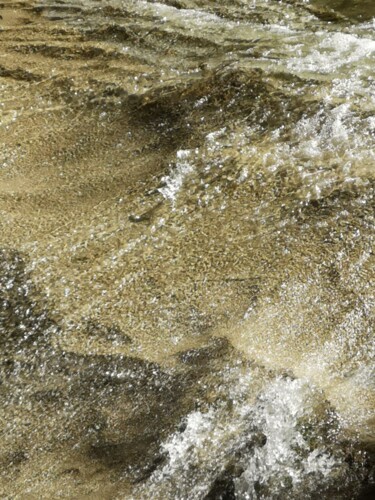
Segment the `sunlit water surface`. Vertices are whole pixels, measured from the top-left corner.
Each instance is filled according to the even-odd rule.
[[[0,494],[1,498],[200,499],[371,499],[374,476],[374,289],[375,3],[371,0],[167,0],[163,2],[126,0],[3,1],[0,6],[0,273],[1,451]]]

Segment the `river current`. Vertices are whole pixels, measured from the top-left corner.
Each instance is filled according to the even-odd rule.
[[[205,500],[373,499],[375,443],[374,342],[375,270],[374,264],[375,218],[375,2],[371,0],[44,0],[5,0],[0,3],[0,494],[5,499],[116,499]]]

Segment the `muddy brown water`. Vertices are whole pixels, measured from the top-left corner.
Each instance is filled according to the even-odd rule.
[[[373,1],[175,0],[158,2],[129,0],[15,1],[0,2],[0,357],[1,373],[0,494],[1,498],[196,499],[355,499],[372,497],[374,476],[374,259],[375,13]]]

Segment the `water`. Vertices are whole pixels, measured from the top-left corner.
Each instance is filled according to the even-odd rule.
[[[374,478],[374,261],[375,13],[373,0],[247,1],[174,0],[161,2],[120,0],[4,2],[0,6],[0,225],[1,464],[0,489],[2,498],[225,499],[372,498]]]

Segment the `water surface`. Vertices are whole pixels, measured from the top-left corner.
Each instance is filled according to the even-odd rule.
[[[0,491],[3,498],[232,499],[370,498],[374,471],[374,252],[375,12],[372,0],[350,1],[199,0],[143,1],[48,0],[44,1],[3,1],[0,6],[0,263],[1,461]]]

